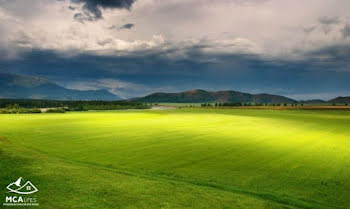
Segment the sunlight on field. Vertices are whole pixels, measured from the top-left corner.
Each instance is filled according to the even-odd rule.
[[[9,143],[0,143],[2,154],[29,160],[32,165],[27,174],[40,177],[53,175],[51,181],[58,185],[67,180],[71,188],[82,193],[79,178],[87,179],[85,186],[91,189],[88,196],[93,200],[99,196],[103,185],[109,188],[104,194],[113,196],[121,208],[128,208],[128,204],[134,201],[143,206],[152,208],[152,202],[160,203],[155,207],[186,207],[182,204],[197,204],[201,201],[201,207],[216,208],[278,208],[283,206],[302,208],[350,208],[350,128],[350,111],[333,111],[219,110],[180,109],[182,110],[97,112],[27,115],[0,115],[0,133]],[[175,188],[175,200],[165,194],[170,187]],[[41,188],[41,198],[50,195],[50,191]],[[43,180],[42,188],[50,188],[49,183]],[[11,163],[4,160],[0,167],[10,167],[5,163]],[[152,195],[156,188],[160,188],[157,195]],[[94,190],[96,182],[101,185]],[[45,166],[45,170],[36,168]],[[197,200],[197,192],[201,199]]]

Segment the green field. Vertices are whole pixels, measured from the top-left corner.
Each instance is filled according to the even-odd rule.
[[[39,190],[35,195],[41,208],[90,208],[94,209],[103,208],[331,208],[350,208],[350,111],[313,110],[290,110],[202,109],[193,109],[115,111],[105,112],[89,112],[57,114],[32,114],[0,115],[0,174],[1,208],[6,194],[6,186],[21,176],[35,184]]]

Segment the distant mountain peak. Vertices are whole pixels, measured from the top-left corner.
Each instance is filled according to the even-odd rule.
[[[204,92],[208,92],[208,91],[201,89],[193,89],[195,90],[184,91],[188,93],[193,93]]]

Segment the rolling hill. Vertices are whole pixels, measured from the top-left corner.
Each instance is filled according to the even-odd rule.
[[[183,103],[191,103],[214,102],[219,102],[223,103],[228,102],[243,102],[266,103],[293,103],[298,101],[282,96],[267,94],[252,94],[235,91],[208,91],[197,89],[199,90],[194,90],[177,93],[154,93],[143,97],[132,99],[133,101],[146,102],[154,103],[155,102]]]
[[[111,93],[106,90],[90,90],[84,91],[69,89],[65,88],[47,80],[39,77],[29,76],[10,74],[0,73],[0,89],[3,89],[0,93],[0,98],[28,99],[41,99],[64,100],[120,100],[119,97]]]
[[[332,103],[350,103],[350,96],[348,97],[338,97],[333,99],[328,102]]]

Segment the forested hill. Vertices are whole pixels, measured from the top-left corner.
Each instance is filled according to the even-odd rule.
[[[197,89],[199,90],[194,90],[181,92],[177,93],[154,93],[143,97],[132,99],[132,101],[147,102],[152,102],[150,103],[158,102],[181,103],[192,103],[215,102],[242,102],[265,103],[293,103],[298,101],[282,96],[278,95],[266,94],[252,94],[235,91],[208,91]]]

